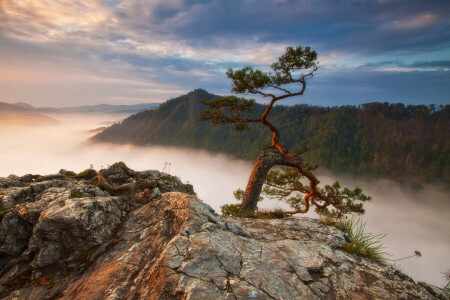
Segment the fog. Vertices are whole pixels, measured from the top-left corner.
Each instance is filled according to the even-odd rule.
[[[220,212],[220,206],[226,203],[236,203],[231,192],[238,188],[244,188],[253,165],[245,161],[233,159],[225,155],[214,155],[204,151],[166,147],[142,147],[97,143],[92,143],[87,141],[92,134],[89,130],[100,127],[107,122],[119,121],[126,115],[114,114],[58,114],[50,116],[62,122],[58,125],[35,127],[0,127],[0,176],[32,174],[51,174],[63,169],[79,172],[93,165],[97,169],[105,167],[119,161],[123,161],[131,168],[137,170],[155,169],[168,172],[170,162],[170,174],[178,176],[181,180],[192,184],[199,198]],[[429,185],[419,191],[411,191],[390,180],[367,180],[332,174],[323,170],[320,175],[321,183],[330,183],[337,179],[343,184],[350,187],[359,186],[363,188],[365,193],[374,199],[366,205],[366,214],[362,217],[368,232],[388,235],[384,240],[385,250],[393,259],[412,255],[416,249],[424,256],[398,262],[403,271],[418,281],[425,281],[442,287],[445,282],[444,273],[450,269],[450,234],[450,204],[448,191],[437,185]],[[288,208],[285,204],[275,201],[264,200],[260,207],[266,208],[281,207]]]

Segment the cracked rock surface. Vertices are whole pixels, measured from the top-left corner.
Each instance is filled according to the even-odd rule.
[[[177,179],[157,188],[158,198],[139,204],[124,196],[112,196],[96,187],[75,179],[55,179],[63,182],[45,184],[46,188],[32,192],[20,190],[30,188],[16,177],[0,179],[0,197],[7,200],[11,208],[3,217],[0,229],[1,295],[5,299],[278,299],[449,299],[445,291],[424,283],[417,284],[410,278],[386,265],[345,253],[339,249],[346,241],[346,236],[335,228],[322,225],[312,218],[297,218],[262,220],[219,217],[209,206],[194,196],[179,192],[185,186]],[[103,173],[105,177],[111,176],[110,182],[117,184],[128,182],[137,176],[168,179],[157,171],[136,172],[116,165]],[[68,195],[75,189],[81,197],[68,199]],[[24,200],[16,193],[22,193]]]

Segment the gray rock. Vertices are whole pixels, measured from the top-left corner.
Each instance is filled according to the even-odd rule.
[[[28,242],[31,236],[33,228],[31,224],[13,214],[14,213],[8,212],[4,217],[0,225],[0,254],[7,255],[13,257],[17,257],[27,248]]]
[[[127,199],[122,197],[110,197],[78,198],[65,200],[63,205],[54,205],[43,211],[40,214],[39,222],[35,225],[32,236],[29,243],[28,251],[36,253],[31,265],[35,268],[43,267],[58,262],[63,262],[67,264],[80,258],[73,250],[83,253],[95,246],[99,246],[113,238],[116,234],[125,216]]]
[[[119,163],[115,163],[111,166],[106,169],[104,169],[100,170],[100,173],[108,180],[112,183],[116,185],[124,184],[125,183],[132,182],[133,180],[136,176],[136,172],[127,167],[124,162],[117,162]]]
[[[174,191],[184,190],[185,186],[178,178],[156,171],[136,172],[119,163],[101,172],[115,185],[141,178],[161,181],[161,186],[146,193],[153,196],[172,188],[172,192],[162,193],[156,200],[134,203],[130,195],[111,195],[85,180],[65,179],[32,175],[20,178],[0,179],[0,194],[9,205],[0,225],[0,298],[9,299],[232,299],[450,299],[445,291],[427,284],[417,284],[408,276],[380,263],[345,253],[339,248],[346,243],[346,236],[335,228],[322,225],[316,220],[307,218],[294,218],[267,220],[224,218],[218,215],[208,206],[194,196]]]
[[[334,228],[320,225],[316,220],[305,218],[292,218],[285,220],[224,219],[214,213],[211,208],[194,197],[179,193],[165,193],[161,200],[145,205],[131,213],[122,236],[112,250],[99,259],[95,267],[84,274],[63,292],[63,296],[70,299],[98,297],[104,299],[250,299],[319,299],[438,299],[423,287],[395,275],[387,279],[388,266],[344,253],[338,247],[346,242],[343,233]],[[102,284],[94,287],[88,282],[94,282],[102,277]]]

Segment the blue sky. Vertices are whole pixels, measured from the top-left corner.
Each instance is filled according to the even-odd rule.
[[[103,103],[120,104],[131,104],[143,102],[159,102],[201,87],[216,94],[230,94],[231,84],[224,72],[229,68],[237,68],[250,65],[264,70],[282,54],[287,46],[309,45],[319,53],[320,68],[310,81],[305,95],[285,102],[330,105],[356,104],[375,101],[400,102],[411,104],[450,104],[450,1],[446,0],[341,0],[193,0],[189,1],[177,0],[0,0],[0,101],[12,102],[23,101],[36,106],[68,106]]]

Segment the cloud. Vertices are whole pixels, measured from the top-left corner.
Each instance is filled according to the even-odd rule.
[[[23,0],[4,0],[0,2],[0,9],[3,21],[0,23],[14,30],[7,30],[6,33],[18,38],[34,39],[36,41],[46,41],[63,35],[69,32],[93,30],[108,18],[109,12],[104,8],[99,0],[56,1],[50,0],[35,1]]]
[[[419,71],[423,72],[436,71],[441,71],[446,72],[450,71],[450,60],[440,60],[438,61],[427,62],[425,61],[419,61],[411,63],[405,63],[397,61],[384,61],[376,63],[371,63],[363,65],[356,67],[360,70],[371,71],[381,71],[404,72],[414,72]]]
[[[251,65],[266,69],[284,50],[286,46],[309,44],[318,51],[323,73],[335,69],[354,69],[367,72],[405,72],[422,70],[439,71],[444,67],[412,66],[413,62],[431,63],[447,58],[450,45],[450,3],[440,0],[425,2],[416,0],[378,1],[287,0],[283,1],[269,0],[254,1],[182,0],[159,1],[129,0],[60,0],[29,1],[25,0],[0,0],[0,66],[23,78],[23,82],[10,85],[6,75],[0,76],[0,97],[27,97],[23,100],[49,101],[54,82],[61,83],[63,78],[74,83],[63,82],[63,86],[69,86],[64,94],[55,93],[69,101],[75,101],[75,82],[85,102],[93,101],[103,93],[105,99],[124,99],[128,93],[130,99],[145,99],[144,90],[149,93],[153,90],[188,91],[201,86],[214,92],[227,93],[230,85],[224,73],[226,69]],[[26,93],[20,88],[21,84],[35,87]],[[157,93],[165,99],[176,95],[169,93]],[[376,67],[369,65],[381,62],[394,62]],[[149,86],[141,89],[135,87],[143,82]],[[121,91],[112,82],[121,81]],[[95,82],[100,85],[98,91],[94,89]],[[37,81],[42,85],[37,89]]]
[[[419,15],[408,18],[404,20],[399,21],[395,21],[393,24],[395,28],[402,29],[414,29],[426,27],[436,23],[439,19],[439,17],[435,14],[429,13],[425,13]]]

